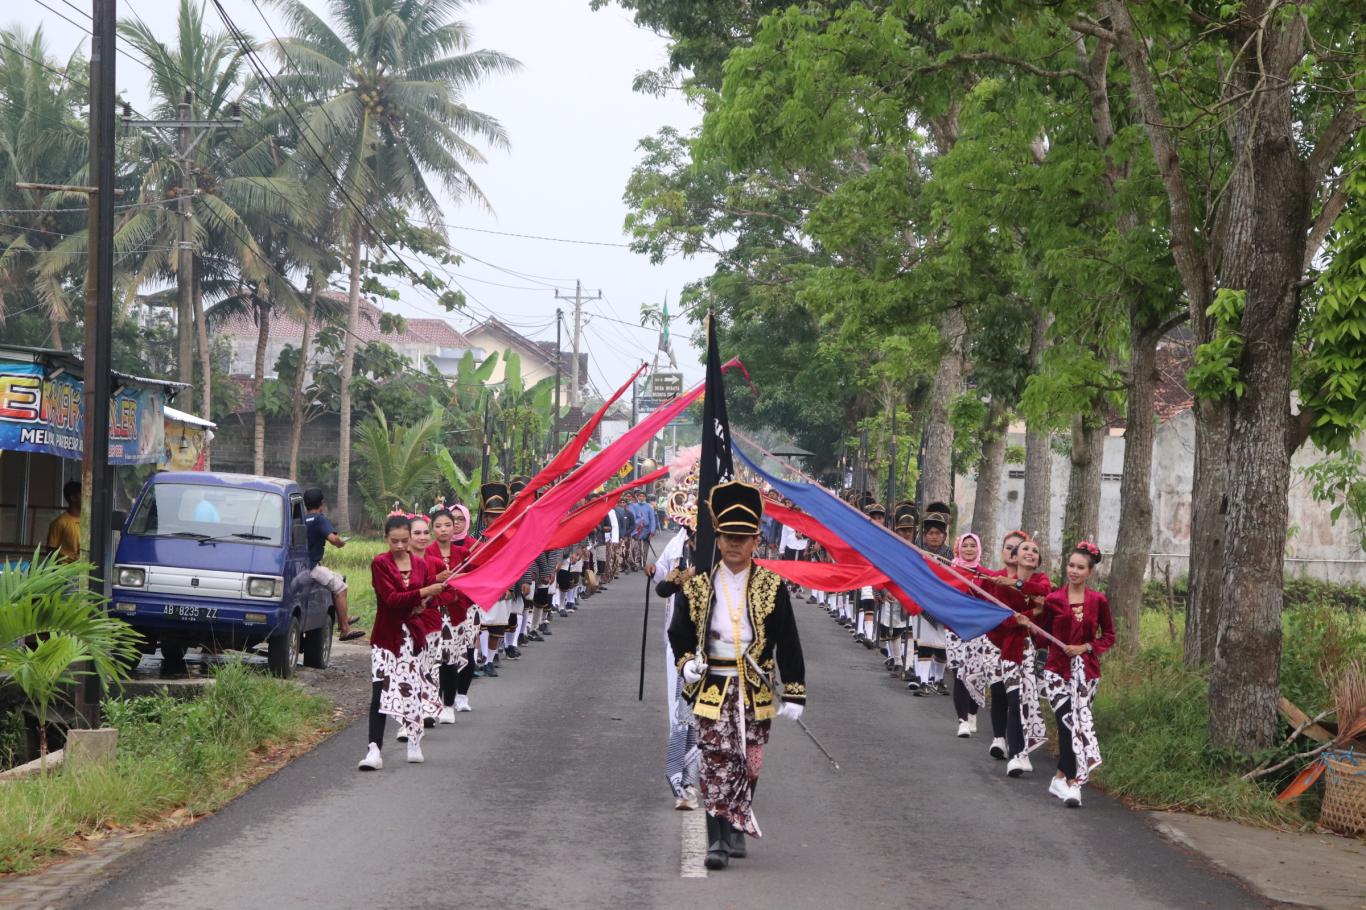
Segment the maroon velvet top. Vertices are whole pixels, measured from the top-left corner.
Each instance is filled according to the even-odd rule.
[[[459,541],[452,541],[449,556],[443,557],[438,543],[434,541],[430,544],[426,552],[426,557],[433,576],[438,575],[446,570],[459,568],[465,561],[472,549],[473,538],[467,537]],[[458,625],[465,620],[472,603],[462,592],[447,586],[432,601],[449,618],[452,625]]]
[[[1084,593],[1081,619],[1078,620],[1069,602],[1068,588],[1064,587],[1049,594],[1045,602],[1045,613],[1040,625],[1066,644],[1092,644],[1092,651],[1082,655],[1087,679],[1098,679],[1100,675],[1100,656],[1115,644],[1115,628],[1107,597],[1100,592],[1087,588]],[[1050,650],[1045,669],[1056,673],[1065,679],[1071,679],[1072,660],[1054,645]]]
[[[406,582],[392,555],[387,551],[375,557],[371,565],[372,582],[376,597],[376,618],[370,637],[371,645],[397,654],[402,646],[404,626],[408,628],[413,640],[414,651],[420,651],[426,646],[426,636],[430,633],[428,613],[435,614],[436,610],[423,610],[414,616],[413,609],[423,604],[420,589],[433,582],[434,577],[428,563],[423,557],[415,555],[411,558],[411,572]]]
[[[1046,573],[1034,572],[1020,588],[1013,585],[983,585],[984,589],[993,594],[1003,603],[1017,613],[1030,613],[1034,607],[1028,602],[1031,596],[1044,597],[1054,588]],[[995,629],[987,633],[989,640],[999,648],[1003,659],[1019,663],[1024,659],[1025,645],[1030,633],[1030,629],[1009,618]],[[1005,573],[1001,572],[997,577],[1004,577]],[[1041,626],[1042,620],[1035,620]]]

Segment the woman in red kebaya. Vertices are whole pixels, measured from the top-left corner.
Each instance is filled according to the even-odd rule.
[[[953,698],[958,722],[957,737],[966,738],[977,732],[977,717],[979,706],[985,703],[986,693],[994,674],[999,674],[999,650],[984,636],[965,641],[950,630],[946,630],[948,665],[954,672]],[[970,582],[979,585],[986,584],[983,576],[995,576],[995,572],[981,565],[982,544],[977,534],[967,533],[959,537],[955,545],[955,556],[952,562],[952,568]]]
[[[1065,647],[1050,649],[1043,680],[1044,693],[1054,711],[1058,726],[1059,752],[1058,768],[1049,791],[1070,807],[1081,807],[1081,789],[1093,769],[1102,763],[1092,717],[1092,702],[1101,675],[1099,658],[1115,644],[1115,629],[1107,598],[1087,585],[1102,553],[1095,544],[1083,540],[1068,558],[1066,585],[1048,596],[1043,624]]]
[[[425,728],[434,727],[443,708],[439,684],[438,652],[443,615],[433,598],[426,603],[426,608],[417,620],[426,635],[426,643],[422,653],[422,720]],[[431,518],[422,514],[410,514],[410,541],[409,548],[414,557],[426,562],[428,549],[431,545],[433,536]],[[444,583],[452,573],[444,568],[438,570],[428,565],[431,581]],[[397,742],[405,742],[409,739],[406,729],[400,727],[396,735]]]
[[[454,724],[456,710],[468,710],[468,682],[462,694],[460,687],[460,676],[468,664],[472,676],[473,646],[475,631],[468,619],[469,600],[459,592],[447,586],[434,600],[441,613],[442,623],[436,648],[442,707],[438,722],[442,724]],[[467,511],[459,511],[455,514],[443,509],[432,514],[433,540],[426,553],[429,564],[439,579],[444,580],[463,564],[470,552],[470,540],[465,533],[469,523]],[[464,506],[457,505],[457,510],[464,510]]]
[[[421,618],[426,609],[425,601],[439,593],[444,585],[434,580],[424,557],[410,552],[411,521],[406,515],[394,515],[384,524],[388,551],[375,557],[371,567],[377,612],[370,638],[372,649],[372,697],[369,716],[369,743],[367,755],[359,764],[359,770],[378,770],[382,768],[381,750],[386,716],[394,716],[408,734],[408,762],[419,763],[425,761],[419,745],[422,735],[421,668],[427,633]]]
[[[1046,741],[1046,729],[1039,706],[1038,682],[1035,672],[1035,649],[1028,627],[1029,620],[1037,621],[1043,617],[1043,601],[1053,587],[1046,574],[1038,571],[1041,558],[1040,548],[1032,538],[1026,537],[1018,546],[1013,574],[1009,566],[1003,575],[986,579],[999,600],[1016,612],[1016,622],[1005,622],[987,634],[989,638],[1000,650],[1003,685],[1006,696],[1006,725],[1008,756],[1007,775],[1013,778],[1033,769],[1028,754]]]

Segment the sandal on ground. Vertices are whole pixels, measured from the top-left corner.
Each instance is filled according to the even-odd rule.
[[[338,640],[343,642],[352,641],[361,638],[365,635],[365,631],[358,629],[352,629],[352,630],[340,636]]]

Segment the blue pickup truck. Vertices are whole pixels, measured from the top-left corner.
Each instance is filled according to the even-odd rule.
[[[321,668],[328,666],[336,620],[331,594],[311,580],[302,490],[295,483],[282,479],[204,472],[157,473],[146,482],[124,524],[115,559],[112,611],[143,634],[146,653],[160,646],[165,670],[183,669],[185,648],[197,646],[246,650],[266,641],[269,669],[279,677],[291,677],[301,652],[306,666]]]

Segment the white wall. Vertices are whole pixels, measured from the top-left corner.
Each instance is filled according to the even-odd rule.
[[[1366,553],[1362,550],[1350,516],[1344,515],[1335,526],[1331,520],[1329,505],[1313,502],[1310,483],[1299,470],[1322,457],[1318,450],[1306,444],[1293,459],[1289,506],[1291,531],[1286,549],[1286,573],[1340,582],[1366,583]],[[1159,572],[1169,563],[1174,576],[1188,572],[1194,451],[1194,417],[1189,410],[1158,426],[1155,438],[1151,489],[1154,509],[1150,569],[1155,564]],[[989,551],[995,555],[1002,533],[1020,527],[1024,480],[1008,477],[1011,470],[1022,473],[1024,465],[1006,465],[1001,485],[1003,500],[995,533],[988,535],[977,529]],[[1056,567],[1070,469],[1067,457],[1053,453],[1051,493],[1052,519],[1047,565]],[[1113,552],[1119,529],[1120,481],[1106,479],[1102,484],[1099,546],[1108,554]],[[975,477],[959,478],[955,490],[959,527],[971,528],[976,485]],[[1104,452],[1103,473],[1117,475],[1123,471],[1124,437],[1107,437]],[[1023,434],[1011,433],[1009,445],[1024,446]]]

